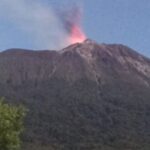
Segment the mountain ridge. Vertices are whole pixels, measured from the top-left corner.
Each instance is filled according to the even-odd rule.
[[[82,71],[83,68],[88,68],[89,70],[86,70],[87,76],[92,76],[92,74],[87,74],[94,70],[92,66],[96,66],[97,60],[95,59],[101,59],[100,61],[106,66],[114,64],[112,63],[117,63],[114,65],[119,65],[119,67],[123,67],[125,66],[124,70],[129,71],[129,66],[128,64],[132,65],[133,69],[135,69],[144,76],[148,77],[149,79],[150,75],[150,66],[149,68],[150,59],[145,57],[129,48],[123,45],[118,45],[114,44],[108,45],[104,44],[100,45],[91,40],[87,40],[82,43],[77,43],[63,49],[59,51],[50,51],[46,50],[42,51],[35,51],[20,49],[11,49],[4,51],[0,53],[0,56],[3,57],[10,55],[11,59],[13,58],[11,57],[22,57],[26,57],[26,59],[39,59],[39,61],[44,61],[45,58],[48,61],[48,58],[50,62],[46,63],[51,63],[52,68],[50,67],[51,71],[52,70],[53,74],[55,69],[56,71],[58,66],[58,70],[64,68],[65,70],[65,67],[61,66],[61,61],[67,65],[66,67],[67,71],[69,66],[70,66],[70,71],[73,66],[70,64],[74,62],[74,68],[76,66],[77,71]],[[70,57],[74,58],[71,61]],[[100,74],[97,72],[95,71],[96,74]],[[78,61],[82,61],[79,64]],[[87,67],[83,66],[86,65]]]

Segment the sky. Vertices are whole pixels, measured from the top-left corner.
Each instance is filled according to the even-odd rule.
[[[10,48],[16,48],[37,49],[35,50],[44,49],[59,49],[63,48],[68,45],[63,41],[67,36],[62,28],[60,20],[57,17],[55,13],[57,10],[64,9],[68,9],[75,5],[79,5],[82,9],[82,27],[87,37],[96,41],[99,43],[118,44],[123,44],[128,46],[136,50],[146,56],[150,57],[150,0],[1,0],[0,7],[0,51]]]

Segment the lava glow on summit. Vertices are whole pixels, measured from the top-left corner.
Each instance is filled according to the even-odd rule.
[[[81,26],[79,26],[75,25],[77,26],[72,26],[72,29],[70,35],[69,42],[72,44],[76,43],[80,43],[84,41],[86,38],[85,34],[83,33],[81,28],[79,27]]]
[[[59,15],[62,22],[64,28],[68,36],[68,39],[67,40],[69,44],[79,43],[83,42],[86,38],[86,36],[82,30],[81,26],[81,22],[82,14],[81,7],[75,6],[77,7],[72,7],[71,9],[63,11],[61,11]]]

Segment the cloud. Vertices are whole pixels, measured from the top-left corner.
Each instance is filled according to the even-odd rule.
[[[52,7],[45,5],[41,2],[37,0],[32,0],[34,1],[28,0],[1,0],[0,5],[0,18],[4,18],[11,23],[15,25],[21,30],[28,35],[36,46],[38,48],[44,47],[46,50],[46,48],[55,49],[59,49],[67,45],[68,44],[66,40],[68,35],[67,34],[63,28],[63,24],[62,26],[60,19],[57,16],[55,12]]]

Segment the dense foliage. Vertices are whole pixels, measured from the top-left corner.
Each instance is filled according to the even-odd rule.
[[[22,133],[23,129],[23,119],[25,115],[25,109],[21,106],[13,106],[4,102],[4,100],[0,99],[0,150],[15,150],[20,149],[21,140],[20,139],[20,134]]]

